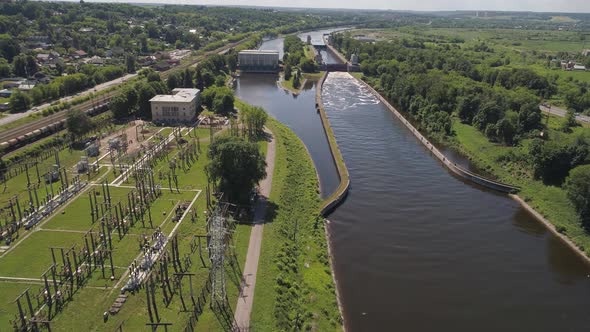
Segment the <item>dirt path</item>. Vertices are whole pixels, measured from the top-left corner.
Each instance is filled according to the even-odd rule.
[[[243,275],[242,289],[239,296],[235,312],[235,326],[234,330],[241,331],[248,331],[250,326],[250,318],[252,310],[254,293],[259,259],[263,234],[264,221],[266,213],[267,201],[271,191],[275,157],[275,140],[271,132],[267,130],[267,133],[271,134],[271,140],[268,144],[266,159],[267,164],[266,169],[267,177],[259,183],[259,189],[260,195],[256,206],[254,220],[255,224],[251,231],[248,250]]]

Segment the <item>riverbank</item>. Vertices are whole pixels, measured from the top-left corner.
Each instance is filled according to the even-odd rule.
[[[521,190],[517,196],[512,196],[526,209],[534,212],[535,219],[544,224],[551,231],[559,235],[561,239],[588,263],[590,264],[590,236],[582,226],[574,208],[567,197],[566,191],[559,187],[547,185],[537,180],[533,180],[526,176],[518,177],[504,165],[498,161],[498,157],[510,148],[498,146],[488,141],[486,137],[471,126],[462,124],[457,121],[453,124],[453,129],[456,133],[454,147],[461,153],[469,158],[473,164],[500,179],[520,186]]]
[[[301,140],[287,127],[271,117],[266,125],[274,133],[276,141],[275,165],[272,190],[270,195],[262,245],[250,328],[263,331],[296,329],[301,330],[335,331],[343,329],[335,293],[335,287],[329,262],[328,246],[326,242],[323,219],[318,217],[321,205],[318,195],[318,179],[311,158]],[[301,317],[295,322],[292,317]]]

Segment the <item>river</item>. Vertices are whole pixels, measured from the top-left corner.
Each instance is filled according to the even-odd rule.
[[[346,73],[330,73],[322,94],[328,116],[351,176],[352,189],[347,199],[329,218],[338,287],[342,297],[346,325],[349,331],[378,331],[394,329],[402,331],[587,331],[590,325],[590,317],[586,309],[590,303],[590,268],[572,250],[539,223],[516,202],[508,197],[466,183],[450,174],[384,106],[365,88]]]
[[[381,103],[348,74],[330,73],[322,94],[326,110],[350,173],[352,186],[348,198],[329,218],[336,277],[341,298],[346,327],[348,331],[528,331],[587,331],[590,325],[587,308],[590,303],[590,267],[511,198],[468,183],[451,175]],[[236,81],[236,95],[246,102],[264,107],[273,116],[293,129],[306,145],[317,168],[323,197],[328,196],[339,184],[319,117],[315,110],[314,83],[310,81],[298,97],[277,87],[277,75],[259,74],[244,74]],[[281,47],[282,41],[266,41],[261,48]],[[468,160],[458,160],[468,167]]]
[[[315,88],[316,82],[308,81],[299,95],[295,95],[280,88],[277,83],[278,79],[278,74],[266,74],[242,73],[235,83],[235,93],[242,100],[250,104],[262,107],[271,115],[292,129],[303,141],[311,155],[320,179],[320,186],[322,197],[326,197],[336,190],[339,184],[339,179],[336,168],[331,157],[329,145],[320,120],[315,108]]]

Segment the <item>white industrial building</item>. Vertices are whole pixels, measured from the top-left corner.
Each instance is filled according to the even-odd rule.
[[[279,65],[279,52],[272,50],[243,50],[238,53],[238,65],[240,70],[250,72],[276,72],[280,70]]]
[[[200,89],[195,89],[177,88],[171,91],[174,93],[171,95],[157,95],[150,100],[151,106],[152,121],[155,123],[168,124],[191,124],[195,122],[197,117],[197,111],[200,104]]]

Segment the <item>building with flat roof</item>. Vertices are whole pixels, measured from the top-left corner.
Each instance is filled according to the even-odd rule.
[[[191,124],[195,122],[197,117],[197,110],[200,104],[200,89],[195,89],[177,88],[171,91],[174,93],[170,95],[157,95],[150,100],[151,108],[152,120],[154,123],[169,124]]]
[[[279,65],[279,52],[272,50],[243,50],[238,53],[238,66],[241,71],[250,72],[276,72],[280,70]]]

